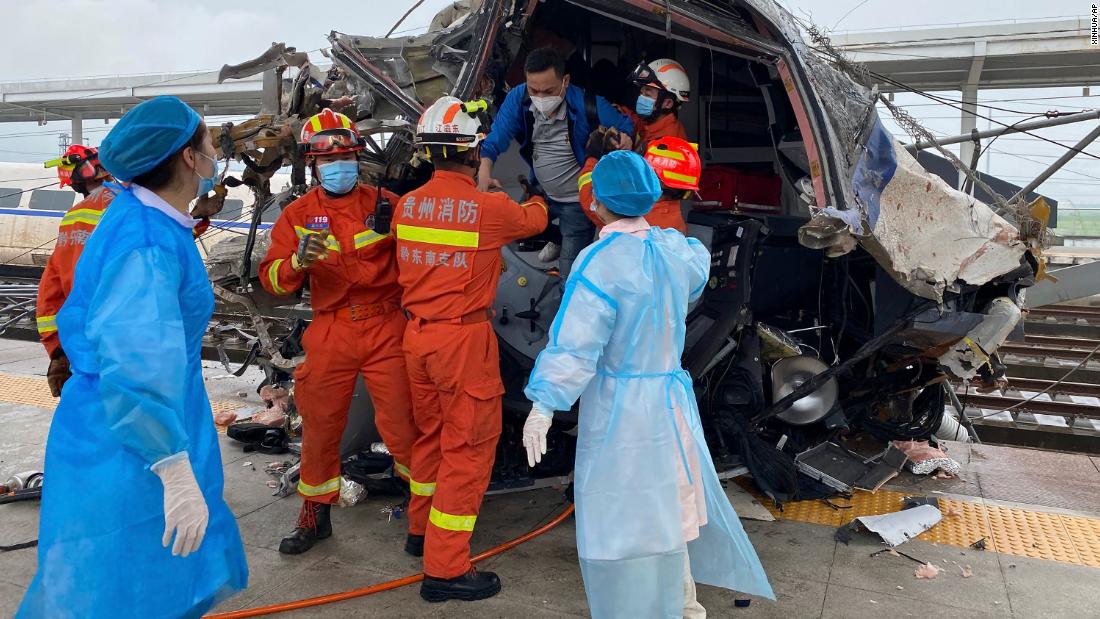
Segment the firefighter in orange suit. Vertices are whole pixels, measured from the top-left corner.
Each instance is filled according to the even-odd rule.
[[[702,166],[696,145],[675,137],[663,137],[649,143],[644,154],[645,159],[655,171],[661,182],[662,196],[645,218],[649,224],[656,227],[675,229],[686,235],[687,231],[681,208],[681,201],[699,189]],[[592,171],[598,160],[615,140],[593,131],[587,147],[588,157],[578,181],[580,192],[580,202],[586,215],[600,228],[602,223],[592,208],[593,191],[591,181]]]
[[[300,143],[319,185],[285,208],[272,229],[270,249],[259,267],[262,286],[275,295],[288,295],[299,289],[309,278],[313,319],[302,340],[307,360],[295,371],[295,399],[303,419],[303,430],[299,490],[304,500],[294,531],[280,543],[280,553],[300,554],[331,534],[330,507],[338,501],[341,481],[340,446],[357,377],[362,374],[374,404],[377,428],[394,459],[394,473],[407,480],[409,455],[415,433],[410,410],[409,382],[401,347],[406,321],[401,309],[393,236],[375,232],[375,214],[381,199],[396,203],[395,194],[359,182],[357,155],[365,145],[350,118],[327,109],[309,119],[302,128]]]
[[[634,150],[643,155],[650,142],[666,137],[687,138],[686,132],[678,117],[681,105],[689,100],[690,90],[690,80],[683,66],[671,59],[658,59],[648,64],[642,63],[638,65],[631,76],[631,82],[639,88],[639,94],[633,110],[619,109],[633,121],[636,133],[633,137]]]
[[[491,311],[502,266],[501,248],[510,242],[538,234],[547,226],[547,205],[540,197],[519,205],[505,194],[478,192],[474,178],[479,165],[479,145],[489,129],[484,101],[465,103],[446,95],[426,110],[418,122],[416,141],[435,166],[431,181],[400,199],[394,212],[402,301],[409,319],[404,345],[412,389],[418,437],[413,448],[409,535],[405,551],[425,558],[421,596],[432,603],[449,599],[476,600],[491,597],[501,589],[497,575],[473,570],[469,557],[470,539],[491,473],[502,422],[502,384],[497,343],[491,321]]]
[[[98,149],[72,144],[61,158],[45,163],[46,167],[57,167],[60,187],[70,186],[83,197],[62,217],[54,249],[40,279],[36,310],[37,326],[40,338],[51,360],[47,374],[47,379],[52,395],[59,398],[65,381],[71,376],[68,359],[61,347],[57,331],[56,315],[71,291],[76,263],[103,213],[116,195],[116,187],[104,184],[114,180],[99,162]],[[209,215],[220,211],[220,203],[215,209],[202,202],[193,214],[198,214],[201,207],[204,220],[194,228],[196,238],[209,226]],[[221,201],[225,199],[222,187]]]

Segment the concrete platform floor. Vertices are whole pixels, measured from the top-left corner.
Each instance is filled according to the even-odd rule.
[[[733,592],[700,585],[699,598],[712,617],[921,617],[1100,617],[1100,569],[919,541],[910,541],[897,549],[945,569],[934,581],[914,578],[915,563],[900,556],[870,554],[884,547],[869,536],[857,536],[847,545],[833,541],[833,528],[788,520],[772,522],[744,521],[778,596],[777,602],[754,600],[748,609],[735,608]],[[303,556],[289,557],[277,553],[278,541],[291,529],[300,503],[296,497],[272,498],[263,465],[277,457],[243,453],[237,444],[222,437],[227,501],[238,518],[251,571],[249,588],[216,610],[231,610],[281,602],[371,585],[415,573],[420,563],[402,552],[404,520],[389,520],[383,511],[393,501],[373,497],[353,508],[333,510],[335,535]],[[445,617],[526,618],[588,616],[576,555],[572,519],[545,535],[479,566],[500,574],[505,586],[500,596],[483,602],[430,605],[419,598],[416,585],[364,598],[282,615],[288,617]],[[965,467],[959,480],[938,480],[902,475],[887,487],[906,493],[968,497],[1045,512],[1100,516],[1100,459],[1000,447],[959,445],[950,451]],[[559,491],[542,490],[487,498],[473,540],[475,553],[513,538],[552,518],[565,505]],[[19,470],[39,468],[52,412],[46,407],[6,403],[0,397],[0,480]],[[35,549],[0,553],[0,617],[12,616],[36,568]],[[38,509],[37,503],[0,505],[0,546],[36,538]],[[38,346],[0,340],[0,375],[44,376],[46,364]],[[207,383],[212,400],[259,404],[252,387],[255,377],[217,378],[223,372],[211,365]],[[973,575],[964,579],[961,571],[968,566]]]

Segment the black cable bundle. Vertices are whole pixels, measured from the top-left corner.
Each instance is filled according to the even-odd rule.
[[[876,438],[883,441],[902,440],[927,440],[938,428],[943,418],[945,407],[945,392],[939,384],[934,384],[925,387],[913,402],[914,415],[911,422],[899,423],[875,419],[869,411],[866,418],[862,420],[862,426]]]

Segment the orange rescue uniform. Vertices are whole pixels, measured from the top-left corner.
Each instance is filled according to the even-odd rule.
[[[40,282],[36,307],[37,328],[41,340],[52,360],[60,349],[60,342],[57,331],[56,316],[72,289],[75,266],[89,237],[99,222],[103,212],[115,197],[116,193],[114,189],[105,185],[90,193],[88,197],[78,202],[62,218],[53,252],[48,260]]]
[[[60,349],[60,342],[57,331],[56,316],[71,291],[76,263],[83,251],[86,242],[97,225],[103,213],[117,194],[118,187],[105,184],[93,191],[85,198],[74,205],[62,218],[53,252],[48,260],[40,282],[36,307],[37,326],[40,339],[52,360]],[[199,236],[209,225],[209,219],[204,219],[195,229],[195,237]]]
[[[685,235],[687,234],[687,227],[681,209],[681,201],[677,199],[660,199],[649,213],[645,215],[645,220],[652,226],[675,229]],[[602,228],[604,224],[590,208],[593,201],[593,194],[591,174],[598,160],[590,157],[586,161],[578,180],[579,190],[579,200],[582,210],[598,229]]]
[[[630,118],[635,128],[634,143],[634,151],[644,154],[645,148],[650,142],[663,137],[676,137],[687,140],[686,130],[675,114],[670,113],[662,115],[652,121],[645,121],[633,110],[624,106],[616,106],[622,113]]]
[[[504,392],[499,369],[499,354],[490,314],[502,266],[501,248],[510,242],[538,234],[547,227],[547,206],[540,197],[519,205],[503,193],[480,193],[471,177],[458,173],[437,170],[427,184],[403,197],[395,208],[395,228],[403,305],[410,316],[404,343],[414,402],[413,413],[419,434],[413,448],[409,531],[415,535],[425,535],[424,573],[437,578],[454,578],[470,571],[469,542],[490,477],[502,421],[501,398]]]
[[[416,432],[411,418],[408,378],[401,346],[406,320],[400,309],[401,290],[397,278],[393,237],[372,231],[378,190],[363,183],[347,195],[331,198],[318,186],[286,207],[271,230],[272,243],[260,267],[260,280],[268,292],[287,296],[302,287],[308,276],[314,318],[302,338],[307,360],[295,371],[296,401],[304,421],[299,492],[307,500],[330,504],[338,501],[341,475],[340,447],[358,374],[363,376],[374,405],[376,426],[394,459],[395,472],[407,480],[410,451]],[[301,237],[312,232],[326,235],[327,257],[301,270],[294,259]],[[383,195],[394,205],[398,197],[384,190]]]

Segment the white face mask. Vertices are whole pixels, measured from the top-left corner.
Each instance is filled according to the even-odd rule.
[[[559,107],[563,100],[562,96],[554,95],[556,96],[548,96],[540,97],[532,96],[531,99],[534,106],[541,114],[548,117],[554,113]]]

